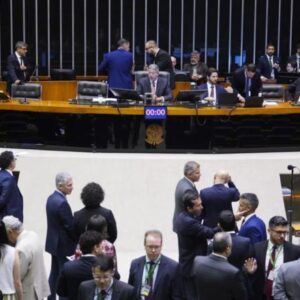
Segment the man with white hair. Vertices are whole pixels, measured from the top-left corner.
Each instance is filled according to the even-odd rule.
[[[23,300],[42,300],[50,294],[43,254],[43,248],[40,242],[40,239],[35,232],[24,230],[22,222],[17,218],[13,216],[7,216],[3,218],[6,229],[8,238],[10,243],[15,244],[15,248],[18,250],[20,261],[20,272],[23,289]]]
[[[46,252],[48,252],[52,256],[51,269],[49,279],[51,294],[48,298],[50,300],[56,300],[56,288],[59,275],[64,264],[67,260],[66,256],[71,256],[74,252],[76,247],[75,238],[73,231],[73,217],[70,205],[69,205],[65,195],[71,194],[73,187],[73,183],[71,175],[65,172],[61,172],[56,175],[56,191],[48,198],[46,206],[47,220]],[[61,300],[66,298],[60,297]]]
[[[228,210],[232,211],[232,202],[238,201],[240,194],[234,183],[232,182],[231,177],[227,171],[223,170],[218,170],[214,176],[214,186],[200,190],[200,197],[202,201],[203,207],[203,211],[204,225],[208,226],[213,228],[217,226],[220,213],[224,210]]]

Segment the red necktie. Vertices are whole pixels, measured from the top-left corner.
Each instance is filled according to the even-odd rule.
[[[275,265],[276,255],[277,246],[275,244],[272,249],[272,250],[266,274],[265,285],[264,294],[265,292],[266,298],[267,300],[272,298],[272,292],[273,280],[269,280],[268,278],[271,271],[275,269]]]

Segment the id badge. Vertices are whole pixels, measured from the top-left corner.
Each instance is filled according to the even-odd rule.
[[[151,290],[151,286],[146,284],[142,286],[141,291],[141,295],[147,297],[149,296]]]
[[[269,272],[268,279],[268,280],[273,281],[274,281],[274,278],[275,274],[274,270],[272,270]]]

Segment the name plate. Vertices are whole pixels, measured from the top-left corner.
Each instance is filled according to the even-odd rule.
[[[165,120],[167,117],[167,107],[165,106],[145,106],[144,109],[144,114],[145,120]]]

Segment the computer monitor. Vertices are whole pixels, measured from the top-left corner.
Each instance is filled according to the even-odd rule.
[[[290,73],[284,72],[286,73],[281,72],[283,73],[279,73],[277,79],[277,83],[282,84],[290,84],[292,83],[300,77],[300,73]]]
[[[204,99],[208,95],[208,91],[206,89],[198,90],[200,89],[197,89],[193,90],[183,90],[179,91],[176,98],[177,102],[196,102]]]
[[[74,69],[51,69],[50,73],[51,79],[52,80],[75,80],[76,78],[76,74]]]
[[[137,92],[136,90],[128,89],[114,88],[110,88],[110,90],[114,97],[115,97],[121,100],[132,100],[141,101],[143,100]]]

